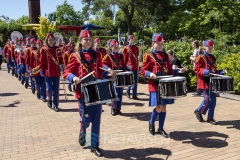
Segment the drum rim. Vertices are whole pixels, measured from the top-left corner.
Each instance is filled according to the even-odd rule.
[[[133,71],[127,71],[123,72],[119,72],[115,75],[126,75],[133,74]],[[130,74],[127,74],[128,73]]]
[[[180,79],[176,79],[164,78],[159,80],[159,82],[171,82],[182,81],[186,81],[186,78],[185,77]],[[172,78],[173,78],[173,77],[172,76]]]
[[[212,77],[212,79],[233,79],[233,77],[231,76],[228,76],[224,77]]]
[[[107,103],[107,101],[110,101],[117,100],[117,98],[112,98],[114,99],[110,99],[102,101],[97,101],[90,103],[86,103],[85,101],[85,105],[88,106],[96,105],[101,104],[102,106],[103,103]]]
[[[96,81],[92,81],[80,84],[83,86],[83,87],[89,85],[101,83],[107,82],[111,81],[112,82],[116,81],[112,78],[110,79],[102,79],[101,82],[97,80]]]

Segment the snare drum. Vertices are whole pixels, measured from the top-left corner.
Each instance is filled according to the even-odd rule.
[[[118,72],[116,75],[116,87],[120,87],[131,86],[134,84],[134,75],[132,71],[127,71],[125,72]]]
[[[216,93],[223,92],[230,93],[234,91],[234,82],[233,77],[225,76],[223,77],[212,77],[212,91]]]
[[[158,95],[162,98],[168,99],[173,98],[183,97],[187,95],[187,82],[185,77],[173,77],[169,78],[164,78],[159,80],[159,87],[158,87],[160,95]]]
[[[105,80],[98,80],[82,84],[81,85],[81,90],[83,94],[83,97],[85,105],[88,106],[99,104],[107,103],[109,101],[116,100],[117,96],[116,89],[114,86],[114,79],[107,79]]]

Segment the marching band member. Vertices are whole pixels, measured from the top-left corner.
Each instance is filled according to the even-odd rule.
[[[106,49],[101,47],[101,45],[102,43],[100,38],[96,38],[94,41],[94,50],[99,52],[102,56],[103,58],[106,54]]]
[[[107,41],[107,47],[106,54],[111,54],[110,44],[111,40],[111,39]]]
[[[30,78],[32,93],[35,94],[35,84],[32,76],[30,76],[29,67],[30,67],[30,56],[34,50],[36,53],[37,49],[36,45],[36,41],[33,37],[32,39],[31,37],[30,42],[31,47],[28,48],[26,52],[26,56],[25,60],[26,66],[26,75],[27,73],[26,78],[27,76],[26,80],[27,79],[25,83],[25,88],[28,88],[29,84],[28,81],[29,83],[28,79],[30,77]]]
[[[134,81],[135,81],[133,86],[128,87],[126,95],[129,99],[130,97],[130,90],[132,87],[133,92],[132,99],[137,100],[139,100],[138,96],[137,98],[137,93],[138,71],[139,70],[138,65],[139,61],[138,63],[139,50],[137,46],[135,45],[134,44],[134,37],[133,35],[129,35],[128,38],[129,45],[124,47],[123,51],[124,59],[124,63],[128,66],[132,66],[132,70],[134,74]]]
[[[8,43],[7,41],[3,49],[3,56],[6,60],[6,62],[8,73],[10,73],[10,67],[9,63],[8,56],[10,45],[10,39],[8,39]]]
[[[47,102],[46,97],[46,88],[45,77],[41,76],[39,72],[40,57],[40,53],[42,46],[43,43],[42,40],[38,39],[36,43],[37,49],[37,50],[33,49],[30,55],[30,66],[29,66],[32,77],[34,77],[36,84],[37,94],[37,98],[42,100],[43,102]]]
[[[64,72],[64,78],[69,80],[69,82],[73,82],[79,86],[81,82],[81,79],[89,73],[95,71],[93,75],[83,80],[84,81],[96,81],[97,78],[102,80],[102,71],[98,68],[102,66],[101,61],[101,57],[100,53],[96,52],[91,48],[93,43],[92,32],[87,29],[81,31],[79,38],[79,52],[81,53],[76,52],[71,55],[69,62]],[[91,151],[95,153],[95,155],[99,157],[103,156],[102,152],[99,147],[99,139],[100,125],[102,109],[102,105],[100,104],[90,106],[86,107],[84,103],[83,95],[77,86],[76,89],[75,96],[78,100],[80,119],[80,125],[79,144],[84,147],[86,143],[86,130],[89,126],[90,121],[92,123],[91,134],[91,147],[92,145]]]
[[[211,92],[209,94],[209,91],[210,73],[222,74],[226,72],[221,70],[216,70],[216,60],[214,56],[213,54],[212,56],[213,42],[210,40],[206,40],[208,41],[203,41],[203,45],[205,49],[204,54],[199,55],[196,59],[196,62],[194,70],[196,72],[198,79],[197,77],[198,85],[198,89],[202,90],[203,96],[203,100],[199,107],[194,112],[199,122],[203,122],[204,121],[202,115],[203,114],[205,115],[208,109],[208,115],[207,122],[213,125],[217,125],[217,123],[214,119],[214,112],[216,104],[216,94]]]
[[[72,38],[71,39],[70,37],[69,42],[66,46],[65,48],[68,50],[64,52],[63,57],[64,67],[65,69],[69,61],[69,59],[72,53],[73,55],[74,51],[75,45]],[[69,83],[68,85],[68,89],[71,93],[72,92],[71,83]]]
[[[26,40],[26,46],[25,44],[26,48],[27,48],[31,47],[31,43],[30,42],[31,38],[29,37],[27,37]]]
[[[148,53],[144,55],[143,60],[142,68],[140,73],[148,78],[148,89],[150,93],[149,102],[149,106],[153,106],[155,107],[152,112],[150,121],[149,122],[149,131],[153,136],[155,133],[155,126],[154,122],[158,115],[159,117],[159,126],[158,131],[163,137],[167,138],[168,134],[165,132],[163,128],[166,115],[166,105],[169,104],[173,104],[175,100],[171,99],[167,99],[159,98],[158,91],[158,84],[154,81],[156,81],[156,76],[161,75],[173,75],[173,71],[167,53],[166,53],[162,51],[163,47],[163,38],[161,34],[157,34],[155,33],[152,38],[152,46],[153,48],[152,53]]]
[[[25,72],[25,88],[27,89],[29,85],[29,76],[30,76],[28,71],[28,67],[27,63],[29,63],[29,59],[28,58],[31,51],[31,41],[30,43],[31,38],[29,37],[26,38],[26,43],[25,48],[24,48],[26,52],[25,53],[25,57],[24,55],[25,59],[24,57],[25,61],[25,70],[24,68]],[[31,83],[32,85],[32,82],[30,79]]]
[[[119,53],[118,54],[119,49],[119,45],[117,41],[115,40],[111,40],[110,44],[111,52],[112,50],[111,54],[109,54],[105,55],[102,61],[103,68],[113,71],[116,70],[124,70],[131,69],[124,64],[123,59],[123,55]],[[114,116],[120,114],[118,115],[122,115],[121,108],[122,100],[123,88],[116,88],[117,93],[118,97],[118,100],[112,101],[112,103],[111,114]],[[106,71],[103,74],[103,78],[107,78],[107,75],[110,73]],[[114,76],[116,73],[115,71],[112,75]]]
[[[15,46],[13,41],[10,41],[10,46],[8,50],[9,50],[8,53],[8,57],[9,65],[12,71],[12,77],[15,73],[15,69],[14,60],[13,59],[15,58],[14,55]]]
[[[40,54],[40,64],[39,62],[40,74],[41,76],[46,77],[47,87],[48,92],[49,100],[47,104],[49,108],[53,108],[57,113],[59,110],[58,106],[59,104],[59,92],[60,72],[60,64],[63,64],[62,53],[60,48],[56,46],[55,45],[55,38],[53,34],[52,33],[48,33],[45,40],[46,46],[42,47]],[[53,107],[52,105],[53,103]]]

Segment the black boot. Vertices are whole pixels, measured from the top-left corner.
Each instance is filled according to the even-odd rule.
[[[116,109],[116,112],[118,115],[122,115],[122,112],[120,110]]]
[[[59,112],[60,110],[58,107],[54,107],[53,109],[55,112]]]
[[[35,88],[32,88],[32,93],[35,94]]]
[[[52,108],[52,101],[50,99],[47,104],[49,108]]]
[[[81,146],[85,146],[86,142],[86,134],[84,133],[80,134],[79,135],[79,143]]]
[[[10,70],[8,70],[8,73],[10,73]]]
[[[169,137],[167,133],[162,129],[163,130],[158,131],[159,134],[166,138],[168,138]]]
[[[153,136],[155,133],[155,124],[150,124],[150,121],[149,124],[149,131]]]
[[[129,99],[130,97],[130,89],[128,92],[128,89],[126,95]]]
[[[24,85],[24,80],[21,80],[21,84]]]
[[[37,93],[37,98],[40,99],[40,93]]]
[[[73,92],[72,91],[71,85],[68,85],[68,88],[69,92]]]
[[[18,74],[15,74],[15,77],[18,78]]]
[[[12,71],[12,76],[14,76],[15,75]]]
[[[116,110],[115,108],[111,108],[111,115],[113,116],[117,115]]]
[[[18,80],[21,81],[21,77],[19,75]]]
[[[213,119],[207,119],[207,122],[213,125],[217,125],[218,123]]]
[[[43,98],[42,100],[44,103],[47,102],[46,98]]]
[[[27,89],[29,86],[28,82],[25,83],[25,88]]]
[[[92,145],[91,152],[93,152],[96,156],[101,157],[103,156],[103,154],[99,147],[93,147]]]
[[[204,121],[201,113],[197,110],[195,110],[194,112],[196,116],[196,118],[200,121],[198,122],[203,122]]]
[[[137,96],[133,96],[132,99],[135,100],[140,100]]]

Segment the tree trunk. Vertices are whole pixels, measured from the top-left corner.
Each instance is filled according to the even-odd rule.
[[[132,0],[130,5],[128,5],[124,8],[122,9],[125,14],[126,20],[127,20],[128,30],[128,34],[133,34],[133,29],[132,20],[134,13],[134,0]],[[131,7],[131,11],[129,14],[129,7]]]

